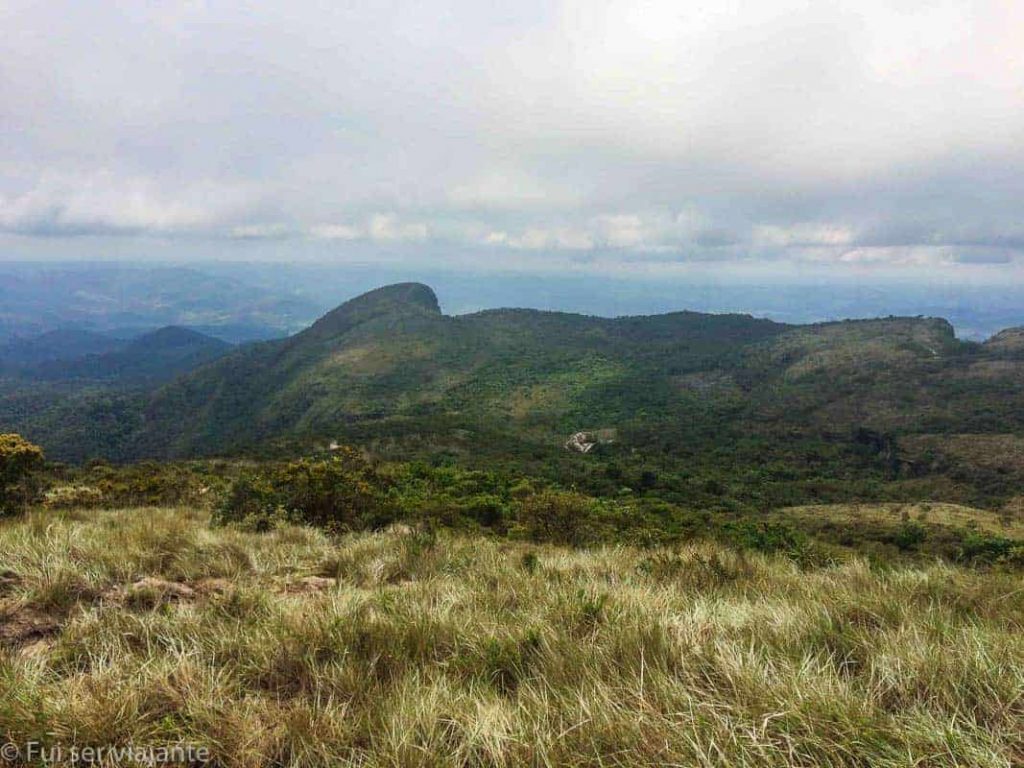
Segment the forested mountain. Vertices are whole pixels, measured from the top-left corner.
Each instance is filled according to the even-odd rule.
[[[396,436],[398,451],[405,440],[441,446],[450,440],[474,443],[491,439],[536,441],[540,445],[560,445],[566,433],[584,428],[613,427],[679,404],[685,388],[673,380],[688,373],[729,366],[743,347],[778,335],[786,326],[745,316],[686,313],[614,320],[531,310],[497,310],[456,317],[443,316],[431,289],[419,284],[401,284],[372,291],[330,312],[307,330],[283,341],[250,346],[157,392],[147,408],[147,430],[139,435],[136,451],[157,453],[158,434],[165,454],[174,455],[229,451],[284,437],[303,439],[344,438],[350,433]],[[181,420],[175,414],[198,413],[198,418]]]
[[[434,293],[424,285],[408,283],[377,289],[345,303],[293,337],[241,347],[156,389],[120,393],[104,391],[53,399],[34,408],[10,395],[3,402],[3,427],[24,431],[55,455],[80,460],[97,454],[117,459],[287,453],[335,442],[356,443],[381,456],[513,465],[605,491],[658,483],[671,494],[714,500],[731,494],[764,505],[871,494],[916,497],[934,491],[946,499],[1011,498],[1024,472],[1019,456],[1024,426],[1024,347],[1020,331],[1008,330],[985,344],[958,341],[947,321],[931,318],[888,318],[793,326],[741,315],[714,315],[686,312],[612,319],[531,310],[500,309],[453,317],[442,314]],[[594,436],[595,450],[583,456],[565,449],[565,440],[579,430]],[[90,370],[112,371],[98,356]]]

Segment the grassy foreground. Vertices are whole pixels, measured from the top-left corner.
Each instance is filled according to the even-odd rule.
[[[709,544],[674,551],[619,548],[579,551],[480,538],[430,537],[403,529],[332,540],[314,530],[286,527],[264,535],[209,527],[204,511],[153,509],[37,513],[0,523],[0,735],[13,742],[208,746],[220,765],[453,765],[1004,766],[1024,764],[1024,580],[1020,575],[975,572],[944,565],[878,571],[857,559],[832,568],[802,571],[787,559],[740,554]]]

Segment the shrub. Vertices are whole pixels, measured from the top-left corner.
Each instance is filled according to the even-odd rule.
[[[1001,536],[972,531],[965,531],[960,548],[957,554],[958,561],[974,565],[988,565],[1001,564],[1019,568],[1024,566],[1024,543]]]
[[[81,485],[64,485],[51,488],[45,492],[43,499],[43,506],[52,509],[89,508],[100,506],[105,501],[103,493],[96,487]]]
[[[0,434],[0,515],[15,512],[35,495],[35,489],[32,476],[43,465],[44,457],[41,449],[17,434]]]
[[[532,551],[528,551],[522,555],[520,562],[524,570],[532,575],[536,573],[540,566],[539,558],[536,553]]]
[[[900,527],[891,538],[893,543],[902,551],[917,551],[927,538],[928,534],[924,525],[917,521],[907,520],[902,522]]]
[[[215,511],[214,520],[220,523],[244,523],[256,529],[266,529],[283,519],[338,531],[383,527],[395,519],[394,509],[384,494],[383,481],[356,451],[344,447],[323,458],[307,458],[244,475],[232,484]]]
[[[597,519],[594,500],[578,493],[552,490],[547,490],[526,497],[520,505],[518,517],[522,529],[533,541],[544,541],[575,545],[582,545],[594,538]]]
[[[766,521],[743,520],[733,523],[728,523],[723,526],[723,537],[725,541],[740,548],[769,553],[780,552],[792,555],[800,551],[806,543],[806,536],[788,524]]]
[[[94,486],[102,493],[108,503],[128,506],[194,504],[201,502],[209,483],[215,479],[197,467],[185,464],[144,461],[136,464],[117,465],[95,462],[91,462],[88,471],[82,476],[83,484]]]

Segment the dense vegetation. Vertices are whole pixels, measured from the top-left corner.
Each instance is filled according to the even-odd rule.
[[[665,500],[655,491],[598,496],[542,478],[497,470],[468,469],[453,463],[383,462],[345,446],[302,458],[282,461],[214,460],[113,465],[98,460],[83,466],[51,465],[36,474],[31,501],[51,510],[137,506],[193,505],[212,509],[214,523],[265,532],[283,525],[310,525],[335,534],[377,530],[397,522],[432,535],[441,530],[582,547],[625,543],[642,547],[686,545],[708,540],[749,551],[777,553],[805,565],[839,562],[858,554],[876,563],[925,562],[938,558],[972,567],[1010,569],[1024,568],[1024,510],[991,511],[945,503],[841,504],[787,507],[764,511],[745,507],[691,505]]]
[[[553,312],[496,310],[458,317],[443,316],[429,287],[406,284],[380,289],[340,306],[305,331],[287,339],[246,346],[163,387],[126,391],[94,386],[72,392],[58,384],[28,387],[0,383],[0,426],[17,430],[44,446],[50,456],[80,462],[99,457],[117,461],[211,456],[283,458],[306,454],[333,441],[351,444],[387,461],[423,460],[527,476],[602,498],[626,496],[721,512],[755,512],[808,503],[946,501],[998,510],[1019,506],[1024,476],[1024,387],[1024,339],[1019,331],[1006,331],[984,344],[959,342],[944,320],[900,318],[790,326],[738,315],[673,314],[612,320]],[[601,431],[611,437],[586,456],[567,452],[562,443],[577,430]]]
[[[16,434],[0,434],[0,516],[16,513],[26,503],[30,501],[34,493],[31,482],[32,475],[42,467],[44,458],[42,449]]]

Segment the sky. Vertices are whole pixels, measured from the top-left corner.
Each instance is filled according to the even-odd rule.
[[[949,274],[954,279],[1024,279],[1024,4],[1016,0],[756,0],[513,0],[288,2],[3,0],[0,17],[0,259],[300,259],[543,273],[552,270],[624,276],[752,269],[844,274]]]

